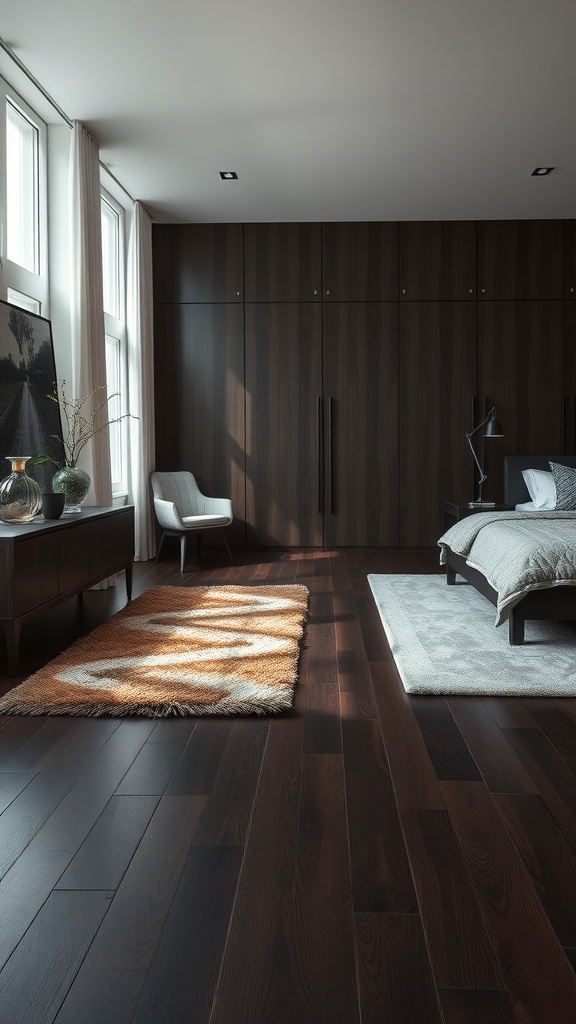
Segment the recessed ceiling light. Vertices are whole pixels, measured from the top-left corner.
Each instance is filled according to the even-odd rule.
[[[221,179],[226,180],[231,180],[238,179],[238,174],[234,171],[220,171],[220,175]]]
[[[555,168],[553,167],[538,167],[532,172],[531,176],[542,176],[550,174]]]

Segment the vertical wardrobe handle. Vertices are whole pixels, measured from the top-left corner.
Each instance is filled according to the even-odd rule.
[[[328,465],[328,511],[333,514],[333,400],[330,396],[328,399],[328,449],[327,453]]]
[[[317,488],[317,508],[320,515],[323,511],[323,471],[322,458],[323,454],[322,431],[322,398],[318,396],[317,401]]]

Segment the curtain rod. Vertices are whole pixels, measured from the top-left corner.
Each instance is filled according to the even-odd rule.
[[[0,47],[16,65],[19,69],[41,94],[47,102],[51,105],[70,128],[73,128],[74,123],[62,109],[59,105],[23,63],[20,59],[0,36]],[[116,177],[101,160],[99,164],[134,204],[134,199],[122,183]]]
[[[126,195],[132,203],[136,202],[132,196],[126,188],[110,170],[101,160],[99,165],[105,170],[107,174],[115,183]]]
[[[0,38],[0,47],[9,57],[29,80],[39,91],[42,95],[60,115],[71,129],[73,126],[73,122],[28,69],[19,58],[5,42],[4,40]]]

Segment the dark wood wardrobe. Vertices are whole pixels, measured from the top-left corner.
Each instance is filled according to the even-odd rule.
[[[501,500],[503,454],[576,452],[576,230],[574,221],[456,222],[154,225],[154,280],[157,469],[191,468],[206,493],[232,496],[235,512],[234,541],[256,546],[418,546],[435,544],[440,533],[442,500],[468,501],[474,493],[474,465],[465,436],[495,403],[506,436],[485,443],[483,455],[488,475],[484,497]]]

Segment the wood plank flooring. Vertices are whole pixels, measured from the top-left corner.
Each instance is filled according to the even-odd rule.
[[[181,576],[175,552],[167,549],[162,562],[135,565],[135,595],[154,585],[303,583],[310,589],[310,607],[293,710],[274,718],[122,719],[0,717],[0,1021],[7,1024],[453,1024],[576,1024],[576,699],[409,697],[402,688],[369,590],[367,573],[438,572],[435,550],[236,551],[232,567],[213,549]],[[5,653],[0,649],[0,689],[2,693],[125,604],[124,584],[70,601],[23,627],[20,677],[7,679]]]

